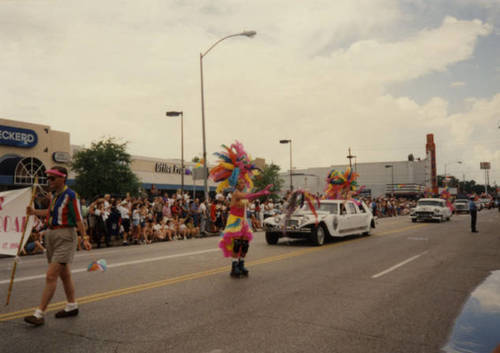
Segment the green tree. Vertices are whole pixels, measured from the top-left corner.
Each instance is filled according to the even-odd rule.
[[[278,194],[281,190],[283,183],[279,175],[280,167],[272,163],[269,165],[266,164],[264,168],[260,174],[255,178],[254,185],[257,191],[264,189],[268,184],[273,184],[273,187],[269,190],[273,193],[269,196],[274,200],[278,200],[279,198]]]
[[[448,187],[457,187],[459,182],[459,180],[453,176],[452,175],[448,175],[449,180],[448,183]],[[444,179],[444,175],[437,175],[438,188],[439,187],[444,187],[445,185]]]
[[[125,195],[128,191],[133,195],[137,194],[140,186],[140,182],[136,175],[131,171],[131,156],[126,151],[127,143],[118,143],[114,138],[110,137],[91,144],[90,148],[79,151],[74,155],[71,167],[77,175],[75,181],[75,190],[83,196],[88,198],[107,193]]]

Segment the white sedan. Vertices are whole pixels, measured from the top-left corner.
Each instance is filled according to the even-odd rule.
[[[325,243],[326,238],[337,237],[343,237],[355,234],[362,234],[369,235],[371,228],[376,226],[375,225],[373,216],[367,205],[362,202],[359,206],[353,201],[335,200],[322,200],[319,207],[316,210],[318,217],[317,221],[311,210],[306,206],[295,212],[285,224],[285,215],[278,215],[264,220],[264,229],[266,233],[266,239],[267,243],[272,245],[277,243],[279,239],[283,237],[294,238],[310,238],[316,245],[320,246]]]
[[[425,198],[417,200],[417,206],[411,211],[410,216],[412,222],[416,222],[420,220],[436,220],[440,222],[447,220],[449,220],[452,214],[451,210],[447,206],[445,200],[437,198]]]

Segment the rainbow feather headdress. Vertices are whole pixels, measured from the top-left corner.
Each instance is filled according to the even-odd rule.
[[[230,188],[234,188],[240,179],[244,180],[248,190],[253,188],[253,182],[251,177],[258,174],[259,172],[258,168],[251,161],[251,159],[245,151],[242,144],[236,141],[228,147],[226,145],[222,145],[225,151],[214,153],[219,159],[218,165],[211,169],[210,174],[210,178],[219,184],[217,188],[217,192]]]
[[[362,190],[362,187],[360,188],[357,183],[358,174],[352,171],[352,170],[349,166],[345,172],[341,172],[334,169],[329,172],[326,179],[327,185],[324,192],[327,199],[335,199],[348,198],[354,194],[360,193],[358,192]]]

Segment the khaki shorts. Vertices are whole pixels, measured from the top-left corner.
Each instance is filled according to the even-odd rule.
[[[46,247],[47,250],[46,254],[49,263],[72,263],[78,240],[77,239],[77,233],[75,228],[62,228],[58,229],[50,229],[45,233]]]

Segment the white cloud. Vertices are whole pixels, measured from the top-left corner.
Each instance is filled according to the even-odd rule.
[[[478,37],[488,35],[492,29],[489,25],[477,20],[473,21],[461,21],[447,16],[439,28],[422,30],[414,36],[405,40],[397,42],[381,42],[373,40],[367,40],[356,42],[347,50],[341,50],[332,54],[333,63],[338,69],[353,75],[357,73],[367,80],[373,80],[380,83],[395,81],[404,81],[420,77],[434,71],[442,71],[451,65],[470,58],[472,54]]]
[[[452,82],[450,85],[450,87],[463,87],[467,84],[465,82],[461,81],[454,81],[456,82]]]

